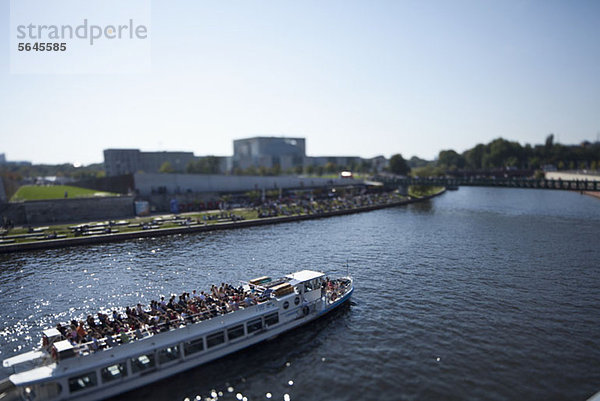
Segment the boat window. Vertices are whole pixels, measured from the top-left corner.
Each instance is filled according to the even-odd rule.
[[[184,351],[185,355],[187,355],[198,352],[203,351],[204,347],[203,338],[202,338],[189,342],[184,343]]]
[[[230,328],[227,330],[228,338],[230,341],[240,337],[244,336],[244,327],[243,325],[240,325]]]
[[[171,346],[173,347],[168,347],[160,350],[158,354],[159,363],[163,364],[172,361],[179,359],[180,354],[179,353],[179,346]]]
[[[300,298],[298,297],[296,297],[294,301],[294,303],[296,306],[299,305],[300,301]]]
[[[210,348],[217,345],[221,344],[225,342],[224,333],[225,332],[221,331],[207,336],[206,341],[207,339],[207,347]]]
[[[285,301],[283,305],[284,310],[285,309],[288,309],[289,306],[289,302],[287,301]]]
[[[136,373],[155,367],[155,359],[153,354],[146,355],[141,355],[135,358],[131,358],[131,365],[132,373]]]
[[[249,334],[262,329],[262,319],[260,318],[258,318],[247,322],[247,330],[248,334]]]
[[[101,371],[102,382],[107,382],[125,377],[127,376],[127,369],[125,363],[119,363],[103,368]]]
[[[68,379],[69,385],[69,392],[75,392],[83,390],[97,385],[97,379],[96,372],[90,372],[79,376],[73,377]]]
[[[279,321],[278,312],[275,312],[265,316],[265,325],[268,326],[274,325],[278,323]]]
[[[25,393],[28,400],[30,399],[32,400],[36,399],[34,394],[44,394],[47,398],[51,398],[56,397],[60,394],[62,390],[62,386],[58,383],[54,382],[50,382],[46,383],[40,383],[36,384],[31,387],[25,387]]]

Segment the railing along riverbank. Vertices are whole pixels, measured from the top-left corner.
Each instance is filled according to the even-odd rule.
[[[134,239],[192,233],[197,233],[259,226],[339,216],[365,212],[425,201],[444,193],[446,189],[435,194],[418,198],[413,198],[385,203],[309,214],[256,218],[248,220],[240,220],[213,224],[151,229],[120,233],[102,234],[92,236],[49,239],[32,242],[0,244],[0,254],[27,251],[104,243],[115,242]]]

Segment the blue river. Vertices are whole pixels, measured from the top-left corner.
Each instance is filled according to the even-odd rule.
[[[199,399],[246,400],[458,400],[469,399],[506,400],[557,399],[584,400],[600,390],[600,200],[573,192],[528,189],[462,188],[427,202],[347,216],[239,230],[135,240],[125,242],[0,256],[0,360],[30,349],[39,342],[41,329],[109,307],[133,305],[173,293],[207,289],[224,281],[234,283],[261,275],[279,276],[301,269],[322,270],[333,276],[346,274],[347,268],[356,281],[352,304],[313,323],[262,344],[121,396],[118,400],[195,400]]]

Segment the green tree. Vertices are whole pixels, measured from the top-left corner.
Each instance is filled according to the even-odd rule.
[[[482,144],[478,144],[473,148],[464,152],[463,154],[467,167],[472,170],[480,170],[483,166],[483,156],[485,153],[486,146]]]
[[[189,163],[186,167],[186,172],[192,174],[220,174],[220,158],[215,156],[207,156],[198,159]]]
[[[174,171],[175,171],[170,162],[166,161],[160,166],[159,171],[161,173],[174,173]]]
[[[419,167],[412,169],[410,175],[414,177],[440,177],[445,175],[445,171],[442,167],[438,167],[431,165],[426,165],[428,166]]]
[[[273,175],[276,176],[280,175],[282,171],[280,165],[278,164],[276,164],[270,169],[269,174],[269,175]]]
[[[405,159],[403,158],[401,154],[396,154],[391,157],[389,164],[389,168],[392,173],[400,175],[405,175],[410,172],[410,168],[407,163]]]
[[[439,152],[438,159],[438,165],[445,168],[450,169],[454,169],[458,168],[460,169],[464,168],[465,164],[465,158],[453,150],[443,150]]]
[[[326,173],[335,173],[338,169],[338,168],[335,163],[331,162],[327,162],[324,169]]]

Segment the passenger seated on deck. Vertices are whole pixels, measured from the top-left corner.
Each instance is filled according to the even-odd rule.
[[[71,324],[69,333],[68,334],[67,338],[71,343],[72,345],[76,345],[78,341],[78,337],[77,330],[76,326],[73,324]]]
[[[106,343],[109,347],[113,347],[117,345],[114,341],[111,335],[107,335],[109,336],[106,336]]]
[[[84,341],[87,335],[87,333],[84,328],[83,326],[83,322],[79,322],[79,324],[76,329],[77,333],[78,341],[80,343]]]
[[[197,315],[199,311],[198,310],[196,306],[193,301],[189,300],[188,303],[187,309],[190,311],[191,315]]]
[[[90,347],[93,352],[94,352],[98,351],[100,347],[99,344],[98,340],[98,336],[95,332],[94,335],[92,337],[92,342]]]
[[[88,315],[86,319],[87,325],[88,323],[89,328],[94,329],[96,328],[96,324],[92,316],[90,315]]]
[[[249,292],[246,296],[246,298],[244,300],[245,306],[247,306],[248,307],[253,305],[254,303],[255,302],[250,293]]]
[[[68,330],[63,326],[59,323],[57,323],[56,328],[59,331],[63,337],[64,338],[66,339],[68,335]]]
[[[129,336],[127,334],[125,329],[122,329],[120,335],[121,344],[125,344],[129,342],[130,340]]]

